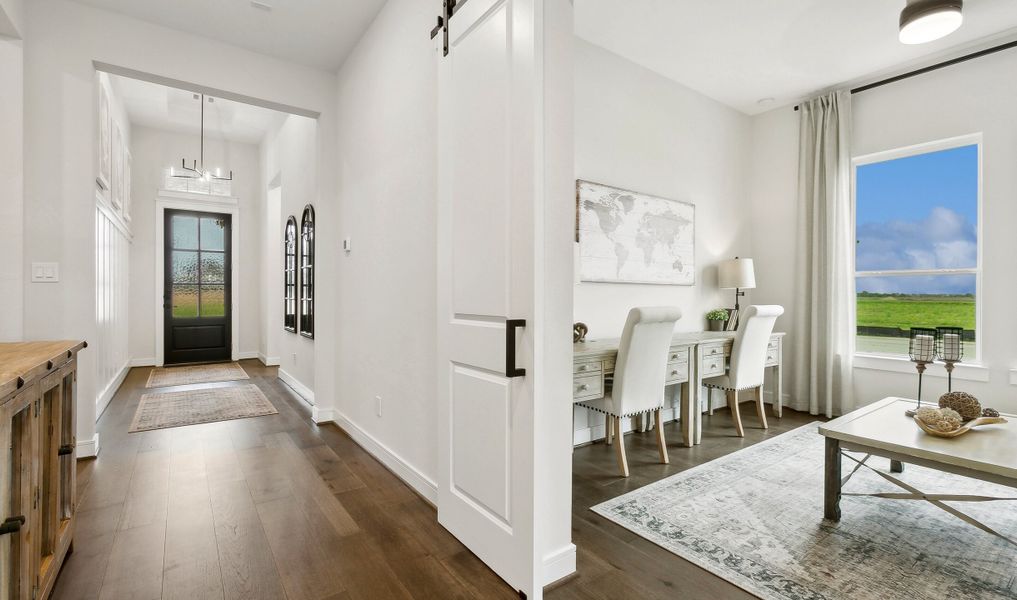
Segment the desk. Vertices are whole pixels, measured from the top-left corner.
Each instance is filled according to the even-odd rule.
[[[681,385],[680,419],[684,445],[690,447],[701,442],[702,427],[700,401],[702,379],[724,374],[734,339],[734,332],[687,332],[675,334],[669,349],[665,385]],[[604,397],[605,376],[613,374],[620,339],[614,338],[574,343],[574,360],[573,403]],[[768,348],[766,366],[775,370],[772,378],[773,412],[779,418],[782,413],[782,349],[784,332],[772,333]]]

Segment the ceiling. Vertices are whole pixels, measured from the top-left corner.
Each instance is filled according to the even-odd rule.
[[[110,75],[110,80],[116,96],[124,103],[130,122],[134,125],[197,135],[200,131],[200,104],[192,92],[148,82],[114,75]],[[206,137],[210,139],[224,139],[239,142],[257,144],[271,131],[280,125],[288,115],[281,112],[216,97],[212,103],[206,103],[205,118]]]
[[[1013,0],[967,0],[964,4],[964,23],[958,31],[939,41],[918,46],[907,46],[897,41],[898,18],[905,0],[624,0],[624,11],[621,0],[575,0],[575,31],[578,36],[745,113],[754,114],[794,102],[817,91],[864,78],[994,36],[1017,33],[1017,3]]]
[[[257,0],[258,4],[270,6],[270,10],[257,7],[249,0],[77,0],[81,3],[116,12],[174,29],[222,41],[257,52],[328,71],[336,71],[384,4],[386,0]]]

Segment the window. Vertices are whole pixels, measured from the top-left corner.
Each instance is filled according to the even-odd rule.
[[[299,331],[301,335],[310,338],[314,338],[314,253],[315,249],[314,238],[314,208],[310,205],[306,205],[302,214],[300,234],[300,323]]]
[[[907,356],[909,328],[947,326],[962,327],[964,361],[978,359],[978,291],[980,287],[979,226],[980,192],[980,141],[969,136],[962,141],[954,140],[855,159],[856,285],[857,352]]]
[[[295,217],[291,215],[288,219],[285,227],[284,248],[284,327],[287,331],[296,332],[296,315],[297,271],[296,267],[297,235],[297,226]]]

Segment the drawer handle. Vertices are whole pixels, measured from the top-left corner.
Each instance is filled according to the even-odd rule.
[[[718,350],[716,348],[712,348],[710,353],[713,354],[717,354]]]
[[[505,324],[506,339],[505,341],[506,349],[505,353],[506,361],[506,378],[513,378],[525,376],[526,372],[525,368],[520,368],[516,366],[516,330],[526,326],[526,319],[506,319]]]
[[[59,446],[58,452],[58,456],[63,456],[67,455],[72,454],[73,450],[73,446],[69,444],[65,445]]]
[[[588,384],[583,384],[578,387],[579,391],[587,391],[589,388]]]
[[[678,356],[677,354],[672,354],[671,356],[671,360],[677,360]]]
[[[19,532],[23,524],[25,524],[26,520],[24,516],[8,517],[0,526],[0,535],[2,535]]]
[[[673,370],[671,373],[671,375],[678,375],[679,372],[677,370]]]
[[[581,365],[578,370],[581,372],[586,371],[588,370],[588,366],[586,365]]]

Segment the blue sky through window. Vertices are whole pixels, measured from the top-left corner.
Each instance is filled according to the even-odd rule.
[[[858,166],[856,173],[856,271],[892,270],[975,268],[977,260],[978,146],[971,145]],[[907,277],[868,277],[858,280],[858,291],[922,294],[966,294],[975,292],[974,277]]]

